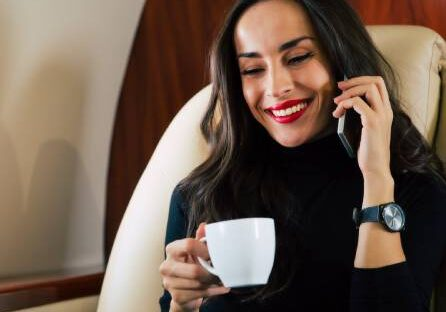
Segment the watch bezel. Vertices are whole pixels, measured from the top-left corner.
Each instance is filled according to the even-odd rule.
[[[379,212],[380,219],[380,223],[382,223],[389,232],[394,232],[392,233],[404,231],[406,220],[405,214],[403,210],[398,204],[394,203],[388,203],[386,204],[380,205],[380,214]],[[387,221],[384,216],[386,211],[387,210],[392,208],[396,208],[396,209],[401,217],[401,226],[397,228],[392,228],[387,222]]]

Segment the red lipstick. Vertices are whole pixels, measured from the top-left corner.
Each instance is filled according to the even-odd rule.
[[[268,110],[277,110],[286,109],[290,107],[295,106],[303,102],[307,102],[310,100],[308,99],[293,99],[291,100],[287,100],[274,105],[268,108]]]
[[[305,112],[311,103],[312,99],[294,99],[292,100],[287,100],[272,106],[267,109],[266,110],[266,111],[275,121],[283,124],[290,123],[300,118]],[[285,110],[289,108],[297,105],[303,103],[307,103],[307,105],[303,108],[298,111],[285,116],[277,116],[271,111]]]

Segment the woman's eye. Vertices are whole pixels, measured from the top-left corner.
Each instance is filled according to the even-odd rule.
[[[247,69],[242,71],[241,74],[244,75],[254,75],[264,70],[261,68],[254,68],[252,69]]]
[[[291,65],[300,63],[305,60],[314,55],[312,54],[314,53],[309,52],[303,55],[298,56],[291,58],[288,60],[288,64],[292,64]]]
[[[288,64],[292,65],[296,65],[313,56],[315,54],[311,52],[308,52],[308,53],[294,57],[293,57],[288,60]],[[241,75],[246,76],[253,76],[265,70],[262,68],[249,68],[242,71],[241,70]]]

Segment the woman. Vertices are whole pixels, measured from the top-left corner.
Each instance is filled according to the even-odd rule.
[[[162,311],[331,311],[428,311],[432,289],[443,255],[446,239],[446,189],[442,165],[400,107],[392,70],[376,49],[356,14],[343,0],[242,0],[235,4],[215,42],[211,66],[213,89],[209,107],[202,123],[202,130],[211,147],[210,157],[180,183],[172,195],[166,239],[166,259],[160,266],[165,292],[160,301]],[[217,278],[206,272],[196,261],[197,257],[209,258],[206,246],[198,241],[204,234],[203,223],[254,216],[265,216],[275,218],[277,241],[275,263],[268,284],[262,287],[240,290],[223,288]],[[356,158],[349,158],[336,133],[337,121],[348,109],[360,114],[360,143]],[[366,212],[377,211],[379,205],[407,218],[405,230],[393,219],[385,224],[364,219]],[[355,225],[351,217],[353,207],[362,207],[360,221]],[[217,100],[221,117],[216,123]]]

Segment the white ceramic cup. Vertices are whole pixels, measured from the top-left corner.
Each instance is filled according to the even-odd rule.
[[[225,287],[245,287],[266,284],[273,266],[275,253],[275,231],[274,220],[270,218],[246,218],[223,221],[205,225],[206,236],[201,239],[202,242],[206,242],[208,247],[210,258],[212,265],[208,262],[201,258],[198,258],[200,264],[211,273],[218,276]]]

